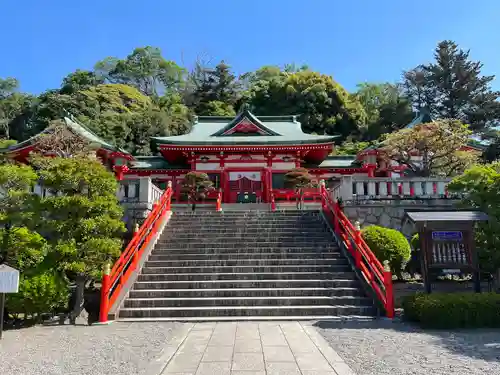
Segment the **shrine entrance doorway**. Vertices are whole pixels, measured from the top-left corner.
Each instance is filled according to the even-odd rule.
[[[261,203],[263,194],[262,171],[231,171],[228,173],[229,185],[229,203]]]

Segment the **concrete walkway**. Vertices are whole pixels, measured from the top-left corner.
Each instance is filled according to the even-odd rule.
[[[355,375],[352,371],[315,329],[309,323],[291,322],[267,322],[263,323],[251,322],[222,322],[218,323],[207,323],[185,324],[175,332],[175,336],[164,349],[161,355],[147,372],[152,375],[162,374],[191,375]]]

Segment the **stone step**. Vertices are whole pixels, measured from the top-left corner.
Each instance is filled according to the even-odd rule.
[[[287,273],[292,272],[340,272],[349,271],[350,269],[348,265],[307,265],[296,264],[292,265],[266,265],[225,266],[204,266],[182,267],[151,267],[147,266],[143,268],[142,273],[143,275],[150,274],[187,274],[204,273],[208,274],[235,273],[278,273],[283,272]]]
[[[211,260],[215,261],[240,260],[246,260],[250,261],[263,259],[287,261],[289,259],[299,259],[303,260],[314,259],[329,259],[336,260],[345,259],[340,252],[304,252],[297,250],[297,252],[253,252],[249,253],[239,252],[231,252],[219,253],[215,248],[213,253],[209,252],[188,253],[185,249],[179,251],[174,253],[172,250],[166,250],[163,252],[159,253],[155,251],[149,256],[149,261],[189,261],[193,260],[206,261]]]
[[[190,244],[190,242],[203,243],[236,243],[241,244],[243,243],[248,244],[271,243],[311,243],[315,244],[320,243],[331,243],[333,239],[324,235],[320,236],[309,236],[305,237],[287,236],[271,236],[273,235],[266,236],[264,235],[260,236],[245,235],[241,236],[235,235],[229,236],[205,236],[201,234],[194,234],[190,236],[182,238],[173,236],[172,238],[162,238],[156,243],[161,244],[170,244],[172,245],[180,243],[186,244]]]
[[[251,235],[290,236],[299,236],[320,235],[325,236],[325,234],[331,234],[328,228],[316,227],[306,230],[302,227],[298,228],[290,228],[258,229],[249,229],[245,227],[238,229],[227,229],[215,230],[211,228],[196,229],[190,228],[184,228],[174,231],[167,230],[162,234],[161,238],[169,238],[173,236],[182,238],[183,237],[189,237],[196,233],[197,234],[212,236],[222,236],[235,235],[239,236],[244,235]]]
[[[198,307],[209,306],[213,307],[224,306],[292,306],[307,305],[311,306],[320,305],[340,305],[363,306],[370,306],[371,301],[367,298],[347,296],[336,297],[328,296],[319,296],[274,296],[268,297],[260,296],[244,297],[240,296],[236,297],[204,297],[182,298],[128,298],[125,302],[124,308],[148,308],[171,307]]]
[[[305,315],[301,316],[287,315],[282,316],[234,316],[194,317],[182,317],[182,320],[178,317],[152,317],[146,318],[142,317],[130,318],[120,318],[121,322],[191,322],[259,322],[275,322],[318,321],[323,321],[340,323],[351,322],[362,323],[371,322],[377,318],[373,315],[367,315],[363,316],[355,315]],[[251,371],[248,375],[252,374]],[[312,374],[315,372],[309,372]],[[246,373],[242,372],[243,375]]]
[[[227,240],[218,242],[216,241],[203,243],[197,242],[184,242],[180,241],[175,243],[166,241],[157,243],[155,249],[162,250],[174,249],[174,248],[195,250],[193,249],[209,249],[215,246],[222,246],[217,248],[221,250],[224,249],[244,249],[247,253],[248,250],[253,251],[253,249],[262,248],[268,249],[273,248],[280,252],[283,249],[293,248],[308,249],[335,249],[339,247],[331,240],[320,241],[294,242],[251,242],[247,243],[243,241],[232,242]]]
[[[214,216],[210,217],[204,217],[190,216],[178,217],[174,215],[171,220],[173,222],[180,223],[195,222],[201,224],[221,223],[236,222],[251,222],[255,224],[263,222],[291,222],[314,223],[322,223],[322,216],[317,215],[313,216],[246,216],[234,216],[218,217]]]
[[[214,289],[135,289],[130,291],[129,298],[180,298],[209,297],[246,297],[261,296],[270,297],[274,296],[279,297],[308,296],[352,296],[363,297],[363,293],[358,288],[350,287],[303,287],[301,288],[236,288]]]
[[[142,274],[138,275],[138,281],[195,281],[218,280],[270,280],[274,279],[287,280],[293,279],[297,280],[304,279],[356,279],[354,272],[308,272],[304,271],[302,272],[241,272],[237,273],[233,272],[223,273],[183,273],[161,274]]]
[[[210,212],[206,211],[198,213],[199,212],[174,212],[174,217],[200,217],[204,218],[209,217],[252,217],[256,216],[281,217],[292,217],[296,216],[303,217],[317,216],[320,214],[319,211],[310,211],[294,210],[278,211],[272,212],[265,210],[260,211],[232,211]]]
[[[180,248],[171,248],[165,245],[155,247],[152,253],[153,255],[198,254],[212,254],[214,255],[221,254],[240,253],[245,254],[249,253],[258,254],[269,253],[278,254],[311,253],[321,254],[326,253],[339,253],[338,247],[332,243],[333,244],[321,245],[313,245],[309,244],[301,246],[291,246],[287,245],[283,246],[256,246],[256,245],[245,247],[235,244],[229,247],[228,246],[215,248],[211,246],[215,245],[204,244],[191,248],[186,247]]]
[[[374,315],[375,309],[370,306],[332,305],[297,305],[295,306],[213,306],[191,307],[173,307],[167,308],[163,307],[151,308],[124,308],[120,310],[119,316],[124,318],[151,317],[175,317],[181,319],[184,317],[213,317],[244,316],[288,316],[292,315],[297,316],[346,315]]]
[[[152,260],[150,259],[146,262],[145,267],[216,267],[243,267],[282,266],[294,265],[307,266],[311,265],[318,266],[333,266],[338,265],[345,266],[349,264],[345,258],[329,259],[324,259],[322,258],[314,259],[288,258],[286,259],[213,259],[178,260]]]
[[[204,222],[200,224],[189,222],[184,223],[172,222],[166,227],[165,232],[166,233],[170,231],[179,231],[187,228],[195,230],[228,230],[241,229],[264,230],[275,230],[284,229],[297,230],[298,228],[303,229],[307,229],[326,228],[326,224],[319,222],[311,222],[296,224],[298,223],[284,224],[277,223],[275,224],[263,224],[244,222],[239,223],[233,222],[225,224],[223,223],[215,223],[208,225]]]
[[[262,288],[302,288],[306,287],[313,288],[338,288],[343,287],[356,288],[360,288],[360,283],[355,277],[347,278],[339,278],[335,279],[281,279],[271,279],[249,280],[240,279],[214,280],[204,280],[192,281],[188,280],[178,281],[173,280],[169,281],[138,281],[133,285],[133,290],[156,289],[198,289],[226,289],[230,290],[239,289]]]

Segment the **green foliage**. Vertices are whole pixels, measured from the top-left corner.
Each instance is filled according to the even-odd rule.
[[[410,242],[411,248],[416,250],[420,250],[420,243],[419,234],[417,233],[415,233],[411,238]]]
[[[198,172],[190,172],[185,175],[182,186],[182,191],[187,194],[190,200],[195,200],[204,199],[209,191],[213,191],[213,182],[209,178],[209,177],[206,173]]]
[[[127,85],[133,86],[143,94],[149,96],[157,97],[166,93],[178,91],[182,85],[185,70],[172,61],[167,60],[162,56],[160,48],[147,46],[134,49],[134,51],[124,59],[109,57],[97,63],[95,67],[98,77],[101,77],[112,83],[121,83]]]
[[[491,86],[494,76],[481,76],[483,65],[480,61],[470,61],[469,51],[465,51],[459,48],[457,44],[450,40],[446,40],[439,43],[435,50],[435,61],[429,64],[422,65],[404,74],[404,81],[403,85],[405,93],[411,100],[416,108],[427,107],[436,118],[447,118],[456,119],[469,125],[473,131],[482,131],[489,127],[498,126],[500,118],[500,92],[491,90]]]
[[[409,129],[403,129],[386,136],[383,142],[382,150],[387,158],[407,167],[410,172],[418,176],[426,177],[438,175],[449,176],[454,176],[459,174],[478,160],[479,154],[471,151],[461,151],[461,148],[467,145],[471,132],[467,126],[459,121],[447,119],[419,125]],[[413,152],[418,152],[422,159],[417,161],[411,157]]]
[[[20,227],[16,228],[12,228],[4,251],[6,252],[6,262],[13,267],[19,270],[22,274],[31,273],[43,262],[49,251],[49,247],[46,240],[38,233],[30,230],[25,227]],[[0,229],[0,238],[4,238],[6,234],[6,229]]]
[[[492,164],[475,166],[467,170],[464,174],[453,179],[448,186],[448,191],[453,192],[462,193],[462,206],[468,209],[476,209],[484,212],[490,216],[488,222],[482,222],[477,224],[477,228],[475,232],[476,246],[478,252],[479,264],[482,271],[494,274],[500,267],[500,236],[499,238],[500,229],[500,163],[494,163]]]
[[[15,294],[7,294],[6,306],[9,313],[22,313],[26,315],[30,315],[54,312],[66,307],[68,301],[69,293],[67,280],[56,271],[50,270],[37,274],[31,276],[21,274],[19,288],[19,292]]]
[[[75,72],[71,73],[63,79],[63,81],[60,92],[62,94],[73,94],[81,90],[85,90],[90,88],[104,83],[104,79],[101,78],[96,75],[95,72],[77,69]]]
[[[370,83],[358,84],[358,89],[354,95],[362,105],[367,115],[367,128],[364,137],[371,140],[379,138],[382,134],[389,133],[402,128],[412,120],[413,115],[410,102],[405,98],[398,85],[389,83],[376,84]]]
[[[8,231],[11,227],[23,225],[30,219],[32,212],[31,205],[31,189],[35,184],[37,180],[37,175],[30,166],[14,164],[2,164],[0,168],[0,226]]]
[[[418,293],[414,295],[406,297],[403,301],[404,316],[406,320],[417,322],[424,328],[444,329],[493,327],[500,327],[500,294],[494,293],[434,293],[430,294]]]
[[[334,150],[334,154],[337,155],[356,155],[361,151],[369,147],[372,143],[370,142],[355,142],[347,140],[339,146],[336,146]]]
[[[304,168],[294,168],[286,173],[284,177],[285,182],[285,186],[293,188],[304,188],[312,186],[312,181],[313,177],[309,173],[308,169]]]
[[[43,220],[39,225],[39,230],[54,248],[53,258],[58,269],[88,277],[98,277],[104,265],[114,260],[119,256],[121,249],[120,235],[125,231],[124,224],[121,220],[123,212],[116,197],[117,182],[112,173],[106,170],[98,160],[81,157],[72,158],[38,158],[33,161],[45,188],[50,189],[54,195],[41,198],[40,208],[43,213]]]
[[[33,96],[18,92],[19,86],[19,82],[14,78],[8,78],[4,79],[0,78],[0,137],[10,138],[11,127],[10,122],[28,108],[33,100]]]
[[[297,72],[289,72],[283,71],[278,75],[264,75],[265,79],[260,79],[260,74],[250,78],[250,86],[246,96],[251,106],[258,115],[285,115],[298,114],[304,131],[309,133],[326,134],[340,134],[344,139],[350,135],[359,135],[366,123],[366,115],[362,106],[356,98],[350,94],[329,76],[307,70],[301,70]]]
[[[367,227],[362,230],[362,237],[378,259],[382,262],[387,260],[394,274],[400,278],[405,263],[410,259],[411,251],[410,245],[402,233],[396,230],[388,228],[373,225]]]
[[[188,89],[185,95],[185,101],[194,111],[197,115],[210,116],[231,116],[235,114],[235,108],[240,96],[240,85],[235,76],[231,71],[229,66],[223,60],[213,68],[198,63],[190,75],[188,83],[189,83]]]

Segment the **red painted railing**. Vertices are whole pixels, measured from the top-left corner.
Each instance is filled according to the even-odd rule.
[[[394,302],[392,278],[392,273],[382,265],[363,239],[360,231],[351,223],[342,210],[338,202],[335,203],[324,186],[321,189],[322,207],[325,215],[333,224],[334,230],[338,239],[351,255],[354,260],[355,266],[359,271],[366,282],[373,290],[377,298],[383,306],[388,318],[394,318]]]
[[[295,189],[272,189],[276,200],[283,200],[290,201],[295,200],[298,198],[305,201],[321,201],[321,194],[318,188],[302,188],[302,194],[298,193]]]
[[[222,205],[221,207],[222,201],[222,192],[223,191],[219,190],[217,195],[216,206],[216,211],[222,211]]]
[[[109,310],[118,297],[123,287],[131,275],[137,268],[139,260],[143,252],[151,240],[157,232],[162,221],[167,214],[171,209],[172,188],[170,185],[162,195],[158,203],[154,204],[152,210],[140,228],[134,235],[132,239],[126,248],[110,270],[105,270],[103,277],[101,289],[101,300],[99,321],[102,323],[107,321]]]

